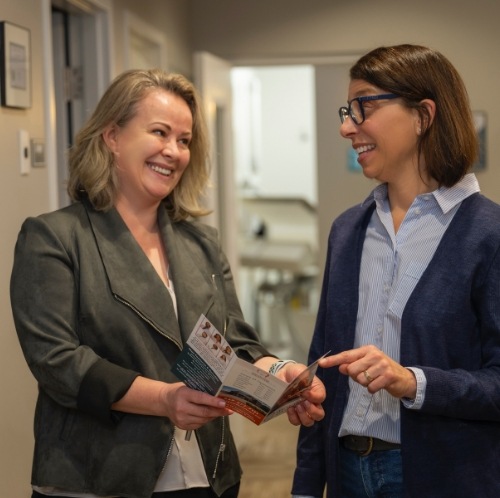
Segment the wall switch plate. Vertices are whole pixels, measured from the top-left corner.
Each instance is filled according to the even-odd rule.
[[[28,175],[31,169],[30,148],[30,142],[29,133],[25,130],[18,130],[19,151],[20,169],[21,175]]]
[[[45,150],[45,143],[43,139],[32,138],[31,141],[31,163],[32,167],[37,168],[46,166]]]

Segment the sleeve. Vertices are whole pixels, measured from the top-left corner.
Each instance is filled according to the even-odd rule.
[[[426,380],[425,376],[423,372],[420,368],[410,367],[406,367],[414,373],[416,380],[417,386],[415,399],[411,400],[412,399],[403,398],[401,400],[404,406],[409,409],[417,410],[421,408],[425,399]]]
[[[45,217],[28,218],[22,226],[15,248],[14,261],[10,284],[11,305],[17,334],[27,363],[42,390],[56,402],[64,407],[83,410],[108,422],[114,418],[109,406],[122,397],[138,373],[110,364],[101,358],[89,347],[81,344],[78,335],[78,305],[79,301],[78,284],[78,252],[71,242],[72,232],[59,227],[56,232]]]

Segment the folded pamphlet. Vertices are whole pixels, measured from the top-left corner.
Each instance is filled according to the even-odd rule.
[[[318,359],[313,363],[290,383],[286,383],[268,372],[248,362],[238,358],[224,337],[205,316],[201,315],[177,360],[172,369],[173,373],[190,388],[205,392],[223,398],[226,402],[226,407],[246,417],[257,425],[268,421],[285,412],[289,408],[303,400],[302,393],[310,387],[318,366]]]

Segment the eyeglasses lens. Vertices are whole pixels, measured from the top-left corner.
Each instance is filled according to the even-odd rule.
[[[350,102],[348,107],[343,106],[339,110],[339,115],[342,124],[349,116],[353,121],[353,122],[357,124],[361,124],[364,120],[363,115],[362,105],[356,98]]]
[[[350,116],[352,119],[356,124],[360,124],[363,122],[363,118],[362,105],[357,99],[353,99],[355,100],[352,100],[349,107],[350,109]]]
[[[345,121],[349,114],[348,108],[346,107],[340,107],[339,110],[339,116],[342,124]]]

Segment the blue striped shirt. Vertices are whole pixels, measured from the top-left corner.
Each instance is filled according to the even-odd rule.
[[[365,203],[375,200],[376,207],[367,229],[362,254],[359,289],[359,302],[354,347],[373,344],[399,363],[401,327],[401,318],[407,301],[433,256],[441,239],[463,200],[480,189],[475,175],[470,173],[452,188],[442,187],[433,192],[420,195],[416,197],[397,232],[395,233],[385,183],[376,187]],[[349,379],[350,395],[338,436],[351,435],[371,436],[395,443],[400,443],[400,402],[383,389],[372,395],[363,386]],[[421,369],[411,368],[417,379],[417,395],[414,401],[403,401],[408,408],[419,409],[422,405],[425,394],[425,377]]]

